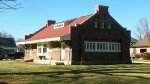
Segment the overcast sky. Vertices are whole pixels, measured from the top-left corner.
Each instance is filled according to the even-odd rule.
[[[62,21],[86,15],[95,13],[95,11],[94,7],[97,5],[104,5],[109,6],[109,12],[121,25],[129,30],[131,30],[133,38],[134,37],[135,37],[133,33],[135,32],[135,26],[140,18],[145,17],[149,17],[150,15],[150,0],[20,0],[23,8],[16,10],[6,10],[2,12],[0,12],[0,30],[6,31],[7,32],[11,34],[16,38],[24,38],[24,36],[32,33],[35,32],[41,28],[46,24],[46,20],[56,20],[56,22]]]

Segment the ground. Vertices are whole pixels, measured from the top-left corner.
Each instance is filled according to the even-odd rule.
[[[124,64],[106,65],[78,65],[66,66],[62,65],[58,66],[45,65],[32,63],[27,63],[19,61],[0,61],[0,84],[3,83],[12,83],[16,84],[16,83],[20,84],[24,83],[27,84],[52,84],[50,83],[59,84],[102,84],[150,84],[150,64]]]

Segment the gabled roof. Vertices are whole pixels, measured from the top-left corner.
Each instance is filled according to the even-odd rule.
[[[31,34],[32,36],[24,41],[31,41],[43,39],[53,38],[60,37],[70,34],[70,28],[71,26],[75,26],[77,24],[81,24],[85,21],[92,16],[92,14],[90,15],[84,16],[77,18],[65,21],[56,23],[56,24],[61,23],[64,23],[66,25],[64,27],[56,29],[54,29],[54,26],[55,24],[52,24],[44,27],[35,33],[33,34]]]
[[[14,39],[15,38],[1,38],[0,36],[0,48],[7,49],[16,49],[16,45]]]
[[[150,38],[148,37],[146,38],[145,38],[138,40],[138,41],[135,45],[131,46],[137,48],[146,47],[150,47]]]

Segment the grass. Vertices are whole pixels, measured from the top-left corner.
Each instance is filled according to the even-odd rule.
[[[2,83],[19,84],[23,84],[21,83],[28,84],[52,84],[77,84],[150,84],[150,65],[148,64],[125,64],[107,65],[82,65],[64,66],[56,66],[46,65],[31,63],[26,63],[19,61],[0,61],[0,84]]]

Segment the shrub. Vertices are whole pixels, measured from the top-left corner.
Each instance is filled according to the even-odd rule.
[[[134,55],[136,59],[137,59],[141,58],[141,54],[136,54]]]
[[[146,52],[145,52],[141,54],[141,57],[146,60],[150,60],[150,53]]]

